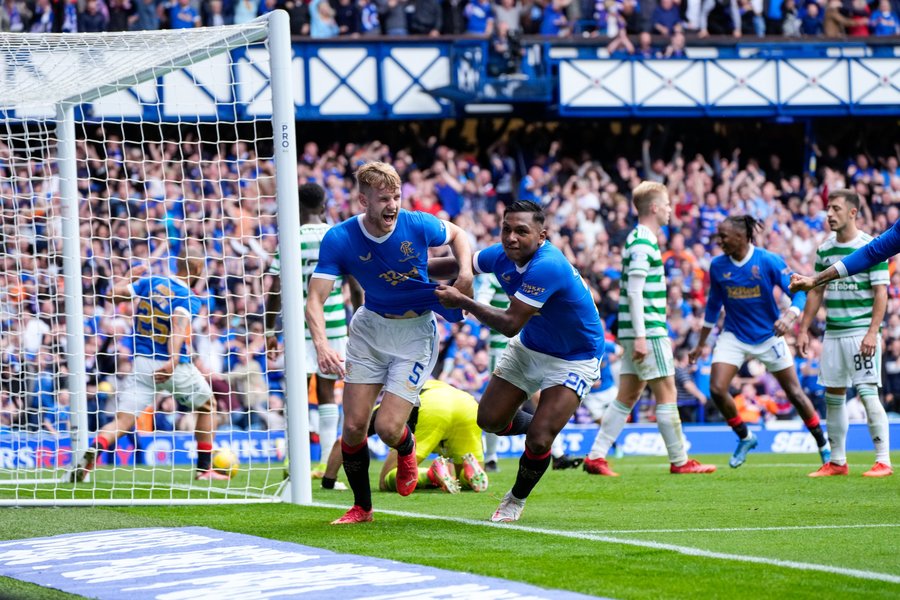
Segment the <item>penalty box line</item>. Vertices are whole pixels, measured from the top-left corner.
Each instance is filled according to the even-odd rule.
[[[581,540],[646,548],[669,551],[684,555],[696,557],[768,565],[798,570],[819,572],[856,578],[900,584],[900,576],[896,575],[820,564],[710,551],[686,546],[583,532],[548,529],[508,523],[497,523],[457,517],[452,517],[391,510],[376,510],[377,513],[403,517],[451,522],[473,526],[486,527]],[[345,505],[314,503],[313,506],[325,508],[348,509]]]

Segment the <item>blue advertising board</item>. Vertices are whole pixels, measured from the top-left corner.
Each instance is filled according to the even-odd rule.
[[[154,466],[193,464],[196,459],[196,443],[192,434],[185,432],[127,435],[120,439],[113,454],[116,464]],[[67,437],[57,438],[47,435],[6,432],[0,432],[0,469],[25,469],[63,467],[71,464],[71,440]],[[287,451],[285,433],[281,431],[230,431],[217,433],[215,448],[227,448],[236,454],[242,464],[284,461]],[[750,426],[760,441],[755,453],[817,453],[814,440],[801,421],[776,421],[764,427]],[[720,425],[687,425],[683,428],[691,455],[732,453],[736,439],[729,427]],[[628,425],[618,439],[618,447],[625,456],[666,456],[665,445],[655,425]],[[595,424],[568,424],[561,433],[567,454],[586,455],[599,431]],[[847,439],[847,451],[873,451],[867,424],[850,424]],[[517,457],[524,451],[525,435],[498,438],[498,453],[501,458]],[[385,459],[388,447],[377,437],[369,438],[369,448],[375,459]],[[891,450],[900,450],[900,421],[890,424]],[[320,447],[311,443],[312,460],[319,461]]]

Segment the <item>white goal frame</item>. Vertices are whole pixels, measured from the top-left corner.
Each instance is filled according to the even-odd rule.
[[[93,70],[89,82],[77,77],[64,81],[58,89],[46,84],[24,89],[0,89],[0,111],[21,110],[56,116],[39,120],[55,123],[63,237],[63,278],[66,292],[65,299],[68,382],[72,418],[71,422],[72,458],[75,465],[88,447],[88,427],[86,393],[85,336],[82,287],[79,200],[76,157],[76,107],[242,46],[267,40],[269,58],[279,251],[281,256],[281,281],[283,298],[284,358],[288,452],[290,477],[279,496],[241,497],[237,488],[222,498],[112,499],[108,498],[0,499],[0,506],[151,505],[269,502],[282,501],[305,505],[311,504],[310,457],[301,265],[300,221],[297,181],[297,157],[291,61],[292,57],[288,14],[280,9],[245,25],[196,30],[203,35],[171,31],[100,34],[0,34],[0,47],[60,51],[73,48],[101,51],[130,36],[184,36],[177,53],[161,51],[151,64],[133,65],[126,69]],[[23,484],[63,483],[64,479],[19,479],[0,480],[0,488]]]

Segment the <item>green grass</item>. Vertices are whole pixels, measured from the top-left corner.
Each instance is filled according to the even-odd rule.
[[[875,572],[900,577],[900,475],[875,481],[859,475],[872,464],[871,454],[850,455],[851,477],[812,479],[805,476],[816,467],[813,455],[755,455],[739,470],[728,469],[725,456],[698,457],[721,466],[714,475],[670,476],[663,458],[630,458],[614,462],[621,478],[599,478],[580,471],[549,471],[530,498],[520,524],[521,528],[483,526],[514,479],[516,462],[504,460],[487,493],[451,496],[432,490],[418,491],[406,499],[392,493],[375,493],[375,509],[447,517],[446,521],[376,512],[375,523],[335,528],[327,523],[341,514],[343,509],[286,505],[172,506],[2,509],[0,538],[15,539],[91,530],[130,527],[198,525],[287,541],[336,551],[381,557],[527,582],[539,586],[621,598],[752,598],[789,596],[793,598],[899,597],[900,585],[831,573],[683,554],[668,549],[635,545],[639,542],[652,542],[727,554]],[[0,577],[0,595],[21,598],[62,598],[70,596]],[[315,502],[347,506],[353,502],[351,492],[326,491],[314,486]],[[800,526],[889,524],[895,527],[865,528],[796,529]],[[96,486],[110,488],[113,472],[101,469]],[[118,487],[132,475],[120,468],[115,475]],[[558,532],[588,534],[591,539],[566,538]],[[373,483],[380,464],[372,464]],[[698,531],[727,527],[733,531]]]

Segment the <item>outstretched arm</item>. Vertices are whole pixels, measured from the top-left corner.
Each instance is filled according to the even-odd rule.
[[[900,219],[892,227],[877,238],[855,251],[844,259],[836,263],[814,277],[807,277],[796,274],[791,276],[791,290],[809,290],[814,287],[823,285],[835,279],[848,277],[864,271],[883,261],[887,260],[900,252]]]
[[[510,297],[511,304],[507,310],[502,311],[480,303],[462,293],[454,287],[441,285],[434,291],[442,304],[449,308],[460,308],[472,314],[482,323],[508,337],[513,337],[518,334],[532,316],[536,314],[540,308],[526,303],[515,297]]]
[[[878,237],[834,265],[840,277],[848,277],[866,270],[881,262],[889,259],[900,252],[900,219],[891,228]]]

